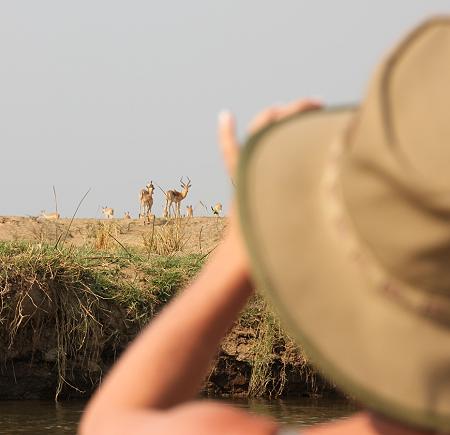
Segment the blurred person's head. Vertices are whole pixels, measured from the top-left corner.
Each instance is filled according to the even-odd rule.
[[[450,431],[450,17],[432,19],[415,30],[386,57],[374,74],[364,101],[358,106],[344,106],[299,114],[270,126],[251,138],[241,160],[238,194],[243,230],[251,255],[257,282],[266,290],[288,328],[323,372],[348,394],[385,416],[419,428]]]

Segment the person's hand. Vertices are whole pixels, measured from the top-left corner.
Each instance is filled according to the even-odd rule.
[[[234,116],[229,112],[225,111],[220,113],[219,118],[218,134],[220,143],[227,172],[234,184],[239,157],[239,152],[240,148],[236,134],[236,128]],[[249,125],[248,131],[249,135],[255,134],[259,130],[272,123],[297,113],[320,108],[322,104],[318,101],[313,99],[302,99],[286,105],[282,105],[269,108],[261,112],[253,119]],[[233,254],[233,258],[240,273],[244,274],[247,279],[250,279],[249,266],[248,257],[240,231],[235,202],[233,201],[230,211],[228,231],[224,243],[228,245]]]

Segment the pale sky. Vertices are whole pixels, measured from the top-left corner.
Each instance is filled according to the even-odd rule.
[[[303,96],[319,97],[329,104],[356,102],[361,99],[371,71],[388,48],[409,29],[427,16],[450,12],[449,0],[327,0],[258,0],[122,1],[0,0],[0,142],[2,151],[0,215],[37,215],[43,209],[53,211],[52,185],[56,185],[61,215],[70,216],[85,192],[92,189],[79,211],[79,217],[99,217],[101,205],[113,207],[119,217],[128,209],[135,217],[139,207],[138,192],[151,179],[164,189],[179,188],[180,176],[190,176],[193,186],[183,205],[193,204],[197,215],[203,211],[199,203],[212,204],[219,201],[226,205],[230,198],[231,189],[223,168],[216,140],[216,119],[220,110],[227,109],[236,113],[242,137],[247,123],[256,112],[269,105],[285,102]],[[156,188],[154,212],[159,216],[162,211],[163,193]]]

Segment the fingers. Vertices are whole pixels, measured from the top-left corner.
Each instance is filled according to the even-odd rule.
[[[229,111],[222,111],[219,116],[219,127],[218,131],[219,135],[219,141],[223,155],[226,168],[229,175],[233,180],[234,178],[239,156],[239,144],[236,135],[236,129],[234,116]]]
[[[279,114],[282,109],[279,107],[272,107],[263,111],[256,115],[250,123],[248,129],[248,131],[251,135],[265,126],[275,121],[279,115]]]
[[[322,104],[319,100],[313,99],[301,99],[288,104],[283,107],[279,114],[279,118],[278,119],[282,118],[287,117],[296,113],[321,108]]]
[[[251,135],[271,123],[295,114],[305,111],[319,108],[322,106],[321,102],[315,99],[301,99],[283,106],[276,106],[265,110],[257,115],[251,122],[248,130]]]

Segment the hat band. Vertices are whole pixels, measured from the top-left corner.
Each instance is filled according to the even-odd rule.
[[[343,198],[342,185],[340,181],[341,162],[344,152],[343,141],[344,135],[337,137],[330,149],[330,156],[323,175],[323,202],[324,210],[336,235],[340,240],[345,251],[346,257],[352,266],[361,270],[368,279],[373,289],[381,293],[393,302],[422,316],[450,327],[450,300],[446,297],[439,294],[431,294],[410,285],[388,274],[368,248],[364,247],[345,207]]]

